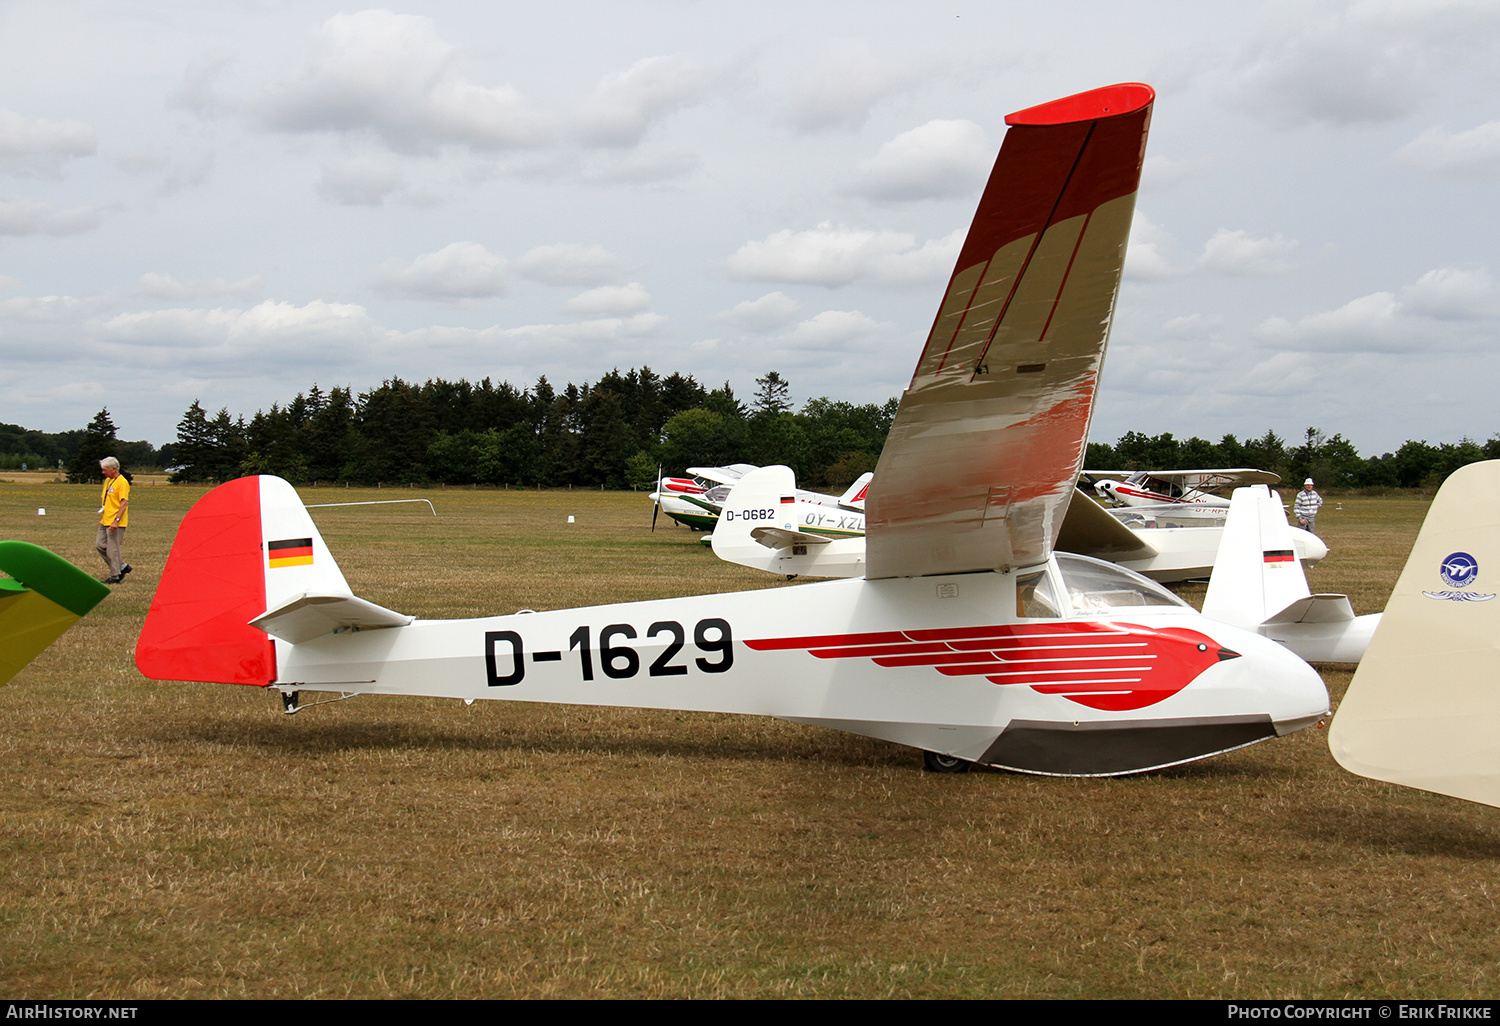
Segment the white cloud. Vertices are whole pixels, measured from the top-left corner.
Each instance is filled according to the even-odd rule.
[[[1172,242],[1171,236],[1137,209],[1132,220],[1123,274],[1127,279],[1140,280],[1163,280],[1176,276],[1180,273],[1171,267],[1164,251]]]
[[[587,316],[601,316],[634,314],[648,309],[651,303],[651,296],[640,283],[632,282],[623,286],[603,286],[586,291],[568,301],[565,305],[567,312]]]
[[[94,154],[98,148],[93,127],[77,122],[52,122],[24,117],[7,109],[0,108],[0,169],[18,174],[42,178],[61,178],[63,166],[67,161]]]
[[[715,315],[715,319],[727,322],[753,332],[766,332],[783,326],[791,322],[801,311],[803,304],[779,291],[774,291],[754,300],[744,301],[727,310]]]
[[[316,188],[319,195],[327,201],[343,205],[360,206],[377,206],[384,202],[386,198],[405,187],[405,179],[396,163],[385,157],[364,157],[324,162]]]
[[[676,151],[644,154],[638,151],[626,151],[623,155],[586,159],[581,175],[584,181],[602,184],[623,184],[627,185],[654,184],[686,178],[703,167],[703,159],[695,153]]]
[[[449,300],[498,296],[506,291],[505,262],[478,243],[464,241],[452,243],[438,251],[420,256],[407,265],[392,257],[384,261],[377,272],[375,283],[377,288],[392,294],[421,298]]]
[[[136,291],[140,294],[154,298],[175,301],[183,301],[218,295],[249,296],[260,290],[264,280],[259,275],[232,282],[219,277],[210,280],[192,279],[181,281],[168,274],[149,272],[141,275],[137,282]]]
[[[1294,321],[1277,316],[1265,319],[1256,332],[1265,343],[1288,350],[1391,353],[1451,351],[1489,342],[1500,310],[1490,277],[1486,269],[1467,271],[1445,268],[1427,272],[1418,281],[1396,292],[1382,291],[1356,298],[1333,310],[1307,315]]]
[[[837,128],[857,130],[863,126],[872,107],[887,96],[908,86],[915,75],[891,61],[877,58],[864,39],[845,39],[828,42],[819,56],[805,63],[790,83],[791,94],[783,102],[786,117],[798,128],[807,131]]]
[[[1419,4],[1355,3],[1310,23],[1285,18],[1245,48],[1225,95],[1229,102],[1244,109],[1289,124],[1324,123],[1339,125],[1394,120],[1414,112],[1429,94],[1433,81],[1459,58],[1492,44],[1500,17],[1500,9],[1479,0]]]
[[[578,128],[581,138],[588,144],[610,146],[633,146],[639,142],[652,122],[702,100],[709,75],[686,55],[680,54],[648,57],[637,61],[623,72],[605,77],[584,102],[578,118]]]
[[[462,74],[457,48],[440,38],[431,19],[371,9],[355,14],[337,14],[322,25],[313,53],[301,71],[273,87],[259,104],[264,123],[272,129],[290,132],[369,132],[398,152],[425,153],[450,143],[482,150],[537,144],[545,133],[545,118],[511,85],[486,86]]]
[[[730,275],[738,279],[816,284],[833,287],[855,283],[894,286],[914,286],[940,284],[951,272],[966,232],[962,228],[943,238],[930,240],[918,248],[911,234],[877,230],[848,228],[825,222],[814,229],[800,232],[781,230],[760,241],[747,242],[725,262]]]
[[[893,329],[891,324],[878,322],[859,311],[827,310],[799,323],[783,340],[785,344],[793,348],[807,350],[838,350],[859,349],[875,337],[888,337]]]
[[[1152,155],[1144,160],[1140,190],[1147,192],[1169,189],[1187,181],[1204,178],[1217,168],[1218,160],[1213,157],[1205,157],[1177,160],[1162,156]]]
[[[596,286],[617,281],[629,272],[630,268],[625,261],[599,245],[585,245],[573,243],[559,243],[534,248],[516,260],[512,266],[513,272],[546,284]]]
[[[994,159],[995,150],[980,126],[968,120],[934,120],[897,136],[883,145],[872,159],[861,162],[849,190],[855,194],[883,200],[909,200],[979,194]]]
[[[192,370],[249,375],[265,373],[264,359],[272,356],[290,358],[299,363],[343,363],[354,349],[362,352],[385,335],[361,306],[315,300],[300,306],[282,301],[268,300],[248,309],[182,308],[117,314],[97,324],[94,346],[130,346],[132,365],[171,366],[175,371]]]
[[[86,232],[98,227],[103,218],[98,207],[84,207],[60,209],[46,203],[30,200],[15,200],[0,196],[0,235],[65,235]]]
[[[1437,127],[1427,130],[1397,151],[1394,158],[1398,164],[1426,173],[1459,177],[1488,178],[1500,177],[1500,120],[1487,122],[1474,128],[1451,135],[1443,128]]]
[[[1413,313],[1439,320],[1466,320],[1493,317],[1497,314],[1496,295],[1490,275],[1484,268],[1469,270],[1442,268],[1427,272],[1415,283],[1402,289],[1399,295],[1403,307]]]
[[[1290,273],[1294,267],[1289,258],[1298,245],[1297,240],[1284,239],[1279,233],[1269,238],[1256,238],[1243,231],[1232,231],[1220,228],[1206,243],[1198,264],[1201,269],[1232,276],[1276,276]]]
[[[1166,254],[1173,241],[1172,236],[1138,211],[1132,223],[1125,267],[1126,277],[1135,280],[1157,281],[1183,277],[1195,273],[1208,273],[1239,277],[1261,277],[1287,275],[1296,268],[1289,258],[1300,243],[1278,233],[1268,238],[1257,238],[1242,230],[1219,229],[1205,244],[1199,257],[1190,264],[1174,267]]]

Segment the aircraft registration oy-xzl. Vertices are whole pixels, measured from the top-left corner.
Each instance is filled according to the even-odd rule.
[[[1133,213],[1154,93],[1146,85],[1121,83],[1010,114],[1009,128],[909,387],[904,393],[867,497],[864,576],[788,588],[451,621],[420,621],[354,597],[292,487],[276,477],[242,478],[206,494],[183,521],[136,650],[137,665],[148,677],[275,686],[294,708],[301,691],[439,696],[756,714],[831,727],[918,748],[932,770],[961,770],[974,763],[1047,774],[1118,775],[1182,763],[1312,726],[1328,712],[1328,694],[1314,669],[1269,638],[1206,619],[1160,586],[1109,563],[1053,553],[1081,463]],[[773,524],[777,507],[756,514]]]

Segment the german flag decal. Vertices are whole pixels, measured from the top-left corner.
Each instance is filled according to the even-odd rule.
[[[1294,550],[1263,550],[1263,563],[1272,563],[1293,562],[1295,558]]]
[[[313,564],[312,538],[273,540],[267,543],[268,568],[277,568]]]

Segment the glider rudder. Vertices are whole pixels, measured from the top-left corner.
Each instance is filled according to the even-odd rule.
[[[1331,753],[1345,769],[1363,776],[1500,807],[1500,681],[1496,671],[1500,633],[1500,460],[1462,466],[1447,479],[1435,498],[1366,653],[1337,710],[1328,734]]]

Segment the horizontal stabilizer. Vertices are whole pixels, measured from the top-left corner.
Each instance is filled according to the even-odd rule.
[[[301,594],[251,621],[250,625],[284,641],[295,644],[304,642],[345,629],[366,630],[407,626],[415,619],[348,594],[317,595]]]
[[[1340,594],[1318,594],[1300,598],[1266,620],[1265,624],[1310,623],[1336,623],[1355,619],[1353,608],[1347,596]]]
[[[819,535],[804,532],[784,530],[780,528],[761,527],[750,530],[750,535],[754,540],[769,548],[783,548],[794,545],[824,545],[830,543],[832,539]]]

